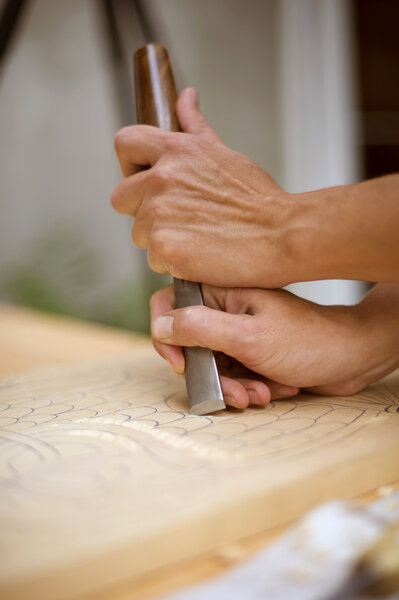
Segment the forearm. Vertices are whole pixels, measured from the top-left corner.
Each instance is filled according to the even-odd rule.
[[[332,278],[355,279],[373,281],[399,282],[399,175],[395,174],[352,185],[333,187],[293,196],[292,211],[293,215],[287,235],[291,238],[292,242],[290,247],[300,271],[302,280],[310,280]]]

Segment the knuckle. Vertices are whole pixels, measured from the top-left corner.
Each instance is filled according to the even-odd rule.
[[[163,287],[162,289],[155,291],[152,295],[150,299],[150,303],[151,311],[157,305],[160,299],[161,299],[165,292]]]
[[[161,274],[166,273],[168,272],[163,263],[159,260],[158,256],[150,246],[147,251],[147,261],[149,266],[153,271]]]
[[[163,188],[165,180],[164,171],[164,169],[160,166],[156,166],[151,169],[151,171],[150,178],[152,186],[156,188]]]
[[[162,188],[167,187],[175,183],[176,179],[176,170],[171,164],[165,163],[153,169],[153,180],[156,182],[154,183]]]
[[[131,233],[131,237],[133,242],[138,248],[145,249],[147,246],[147,237],[148,236],[144,235],[143,230],[140,226],[136,220],[132,228]]]
[[[184,272],[184,264],[185,260],[184,253],[184,247],[179,242],[173,232],[166,228],[154,228],[151,233],[149,244],[150,255],[149,258],[151,268],[158,272],[167,273],[179,278],[187,278]]]
[[[259,363],[260,347],[260,339],[259,332],[254,318],[248,315],[242,319],[240,326],[240,354],[250,365]]]
[[[127,143],[130,139],[132,134],[133,126],[127,126],[129,127],[124,127],[119,130],[116,134],[114,138],[114,146],[117,153],[118,154],[119,154],[122,148],[126,146]]]
[[[170,251],[172,244],[171,236],[169,234],[165,229],[156,229],[151,236],[151,246],[155,254],[165,261],[170,255]]]
[[[149,216],[150,221],[154,223],[159,225],[165,218],[167,211],[165,204],[162,200],[158,199],[154,199],[149,204],[147,208],[148,218]]]
[[[111,194],[110,198],[110,202],[113,208],[117,211],[118,211],[119,201],[119,189],[117,185],[112,191]]]
[[[196,324],[198,319],[198,309],[195,307],[186,307],[178,313],[176,321],[176,328],[178,332],[180,337],[182,337],[186,340],[192,335],[192,331]]]
[[[170,152],[178,151],[182,149],[184,142],[184,140],[185,134],[178,133],[174,132],[169,132],[169,133],[165,138],[165,149]]]

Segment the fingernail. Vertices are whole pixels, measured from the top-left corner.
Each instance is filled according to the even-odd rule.
[[[169,359],[168,360],[171,366],[175,373],[179,375],[183,375],[184,373],[184,364],[179,364],[171,361],[173,360]]]
[[[298,388],[293,386],[292,386],[281,385],[277,386],[275,390],[277,395],[284,396],[291,396],[297,393],[298,392]]]
[[[173,333],[173,328],[174,316],[160,316],[155,319],[153,324],[152,331],[153,336],[158,340],[165,340],[172,337]]]
[[[224,394],[224,400],[226,405],[232,406],[236,406],[236,402],[234,397],[230,395]]]

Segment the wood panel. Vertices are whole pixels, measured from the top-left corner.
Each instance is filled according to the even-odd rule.
[[[399,478],[399,372],[351,398],[333,398],[302,395],[293,400],[274,402],[264,409],[231,410],[208,417],[187,415],[184,383],[145,343],[123,356],[18,375],[4,382],[0,393],[1,411],[1,542],[0,593],[11,598],[70,598],[131,580],[131,586],[142,577],[292,520],[324,499],[353,496]]]

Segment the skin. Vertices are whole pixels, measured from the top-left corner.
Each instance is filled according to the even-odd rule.
[[[111,201],[116,211],[135,217],[132,233],[134,243],[141,248],[147,248],[149,264],[153,270],[189,280],[217,286],[274,288],[298,281],[338,278],[374,281],[399,282],[399,237],[397,233],[399,175],[392,175],[352,185],[334,187],[303,194],[290,194],[281,189],[268,173],[247,157],[226,147],[198,110],[196,90],[189,88],[180,95],[177,105],[178,117],[184,133],[174,133],[147,126],[125,127],[115,137],[115,147],[125,179],[113,190]]]
[[[399,284],[377,284],[357,306],[321,306],[298,297],[284,290],[272,290],[202,287],[206,308],[200,306],[176,309],[172,285],[158,291],[151,300],[153,343],[159,354],[168,360],[176,372],[184,373],[184,358],[180,346],[205,346],[220,353],[217,359],[223,375],[222,386],[229,404],[244,409],[249,403],[267,404],[271,398],[288,397],[296,394],[300,388],[315,393],[333,395],[349,395],[357,392],[399,367]],[[282,389],[276,382],[287,387]]]
[[[117,211],[135,218],[131,237],[138,247],[147,249],[149,264],[153,270],[185,279],[204,282],[203,291],[206,307],[192,307],[175,310],[173,289],[169,287],[156,293],[151,302],[153,343],[156,349],[179,374],[185,372],[181,346],[203,345],[216,351],[226,403],[243,409],[248,403],[266,405],[272,398],[292,397],[302,388],[324,394],[353,394],[398,367],[399,327],[399,237],[397,233],[399,175],[393,175],[348,186],[340,186],[303,194],[288,194],[262,169],[247,157],[226,147],[199,111],[197,93],[190,87],[178,97],[177,112],[183,133],[173,133],[146,126],[135,126],[122,129],[115,138],[115,146],[124,179],[112,192],[111,203]],[[380,282],[357,307],[320,306],[301,299],[285,291],[259,288],[278,288],[290,282],[344,277]]]

